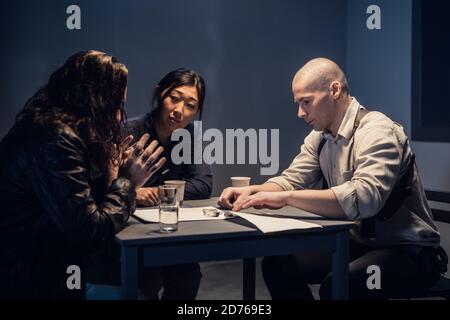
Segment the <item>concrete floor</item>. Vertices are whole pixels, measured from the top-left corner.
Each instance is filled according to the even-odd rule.
[[[201,263],[201,269],[203,276],[200,286],[197,298],[199,300],[237,300],[242,299],[242,260],[235,260],[231,261]],[[260,271],[261,259],[257,259],[256,278],[256,300],[269,300],[270,296],[265,285]]]
[[[242,294],[243,283],[242,274],[242,260],[235,260],[231,261],[226,261],[201,263],[201,271],[203,276],[197,297],[197,300],[242,300]],[[87,291],[87,300],[120,300],[120,287],[104,285],[90,285]],[[270,300],[271,298],[263,280],[261,272],[261,257],[257,261],[256,268],[255,291],[257,300]],[[318,286],[311,286],[313,294],[317,299]]]
[[[228,261],[201,263],[201,269],[203,276],[197,297],[197,300],[242,300],[242,260]],[[90,285],[87,291],[87,300],[120,300],[120,287],[99,285]],[[271,298],[263,280],[261,272],[261,259],[257,259],[256,269],[255,290],[257,300],[270,300]],[[310,287],[314,297],[318,299],[319,285],[312,285]],[[441,298],[429,298],[428,300],[441,300]]]
[[[199,300],[238,300],[242,299],[242,260],[234,260],[232,261],[214,262],[202,263],[201,268],[203,276],[200,286],[197,298]],[[271,298],[263,280],[261,272],[261,259],[257,259],[256,270],[256,300],[270,300]],[[317,298],[318,290],[318,286],[311,286],[312,291],[314,296]]]

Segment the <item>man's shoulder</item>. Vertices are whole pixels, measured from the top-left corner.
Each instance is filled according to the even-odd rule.
[[[369,134],[372,136],[376,136],[377,134],[384,135],[387,137],[391,136],[392,132],[396,137],[399,142],[404,142],[407,138],[406,134],[402,125],[397,122],[393,120],[385,114],[379,111],[370,111],[360,122],[358,129],[355,133],[355,139],[361,138]]]
[[[305,138],[304,140],[304,144],[306,147],[310,147],[314,149],[317,149],[319,146],[321,142],[321,141],[325,139],[323,133],[324,132],[312,130]]]
[[[358,128],[365,131],[366,130],[371,130],[377,128],[388,127],[386,128],[401,127],[402,129],[402,125],[391,119],[390,117],[383,113],[379,111],[375,111],[367,110],[369,111],[361,120]]]

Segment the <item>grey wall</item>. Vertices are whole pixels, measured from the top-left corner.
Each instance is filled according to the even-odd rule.
[[[371,108],[382,111],[404,126],[407,133],[411,138],[411,81],[412,17],[412,0],[379,0],[375,3],[380,6],[382,15],[382,29],[374,31],[366,29],[366,8],[375,2],[364,0],[348,0],[348,7],[347,72],[353,94],[358,97],[361,103]],[[422,175],[425,187],[431,189],[450,192],[450,143],[430,143],[411,141]]]
[[[302,121],[296,118],[297,111],[292,101],[290,87],[292,75],[307,59],[317,56],[328,56],[345,67],[347,5],[345,0],[244,0],[154,0],[150,1],[98,0],[57,1],[49,0],[31,1],[17,0],[2,4],[0,24],[2,48],[0,82],[0,136],[4,135],[13,122],[14,115],[39,86],[45,82],[49,74],[72,53],[82,49],[97,49],[117,55],[129,68],[129,97],[126,109],[130,117],[147,111],[152,87],[166,72],[181,66],[193,67],[204,76],[208,89],[203,123],[206,128],[279,128],[282,147],[280,154],[280,168],[286,167],[297,152],[308,129]],[[259,176],[259,166],[217,165],[213,168],[215,175],[214,195],[227,186],[230,175],[249,175],[257,182],[265,181],[266,177]],[[65,27],[66,9],[69,4],[79,4],[82,12],[82,31],[70,31]]]
[[[379,0],[375,3],[380,6],[382,19],[382,30],[371,31],[366,28],[366,8],[375,2],[363,0],[348,0],[347,70],[350,84],[353,95],[357,96],[362,104],[385,113],[403,125],[407,133],[411,138],[411,74],[412,22],[412,0]],[[450,192],[450,145],[442,143],[428,143],[411,141],[413,146],[425,188]],[[450,226],[438,222],[438,227],[441,233],[443,247],[450,253]]]
[[[304,123],[296,118],[296,109],[292,102],[290,84],[293,73],[308,59],[315,56],[327,56],[337,60],[347,71],[352,91],[365,105],[382,111],[404,125],[409,136],[411,128],[411,0],[377,1],[382,10],[382,30],[370,31],[365,27],[367,6],[374,3],[364,0],[328,0],[312,1],[286,0],[281,2],[273,0],[199,0],[189,1],[167,0],[139,1],[107,0],[85,1],[20,0],[7,2],[2,5],[0,24],[0,39],[2,46],[0,65],[0,137],[4,135],[13,122],[14,116],[31,94],[46,81],[49,74],[68,56],[77,50],[93,48],[116,54],[130,69],[128,112],[130,117],[147,111],[151,89],[157,80],[168,71],[179,66],[187,66],[198,70],[207,81],[208,92],[205,107],[204,126],[221,128],[281,128],[281,141],[280,168],[287,167],[308,130]],[[413,142],[425,186],[432,189],[450,191],[450,149],[448,144]],[[257,183],[267,178],[259,176],[259,166],[215,166],[215,195],[227,184],[229,175],[251,175]],[[65,26],[67,5],[75,3],[81,6],[82,12],[82,31],[69,31]]]

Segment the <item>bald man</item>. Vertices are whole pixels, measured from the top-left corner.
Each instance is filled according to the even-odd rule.
[[[351,95],[345,74],[335,62],[323,57],[309,61],[297,72],[292,83],[293,99],[298,106],[298,117],[304,119],[313,130],[305,139],[300,151],[290,166],[278,177],[270,179],[265,184],[239,188],[227,188],[221,194],[219,204],[237,211],[251,207],[277,209],[289,205],[332,219],[344,219],[356,221],[356,226],[351,232],[349,269],[350,273],[349,294],[352,299],[388,298],[410,293],[431,286],[439,279],[444,266],[438,264],[443,254],[439,246],[440,236],[434,223],[427,202],[408,139],[402,127],[380,112],[369,112]],[[291,256],[267,257],[263,261],[262,270],[265,281],[273,299],[313,299],[308,284],[321,283],[320,298],[329,298],[331,294],[331,259],[329,254],[313,253]],[[369,291],[366,284],[368,276],[367,268],[372,265],[380,266],[382,289]],[[312,190],[323,179],[323,190]]]

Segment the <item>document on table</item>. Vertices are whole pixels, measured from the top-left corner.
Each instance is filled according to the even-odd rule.
[[[255,214],[239,212],[232,212],[233,214],[238,216],[246,220],[255,225],[258,229],[264,233],[276,232],[290,230],[307,229],[318,228],[322,228],[322,226],[318,224],[311,223],[296,219],[291,218],[271,216],[267,216],[263,214]]]
[[[179,208],[179,217],[178,221],[189,221],[212,220],[223,220],[228,218],[222,213],[217,217],[212,217],[204,215],[203,209],[215,209],[211,206],[209,207]],[[142,209],[138,208],[133,215],[142,220],[148,222],[159,222],[159,209],[157,208]]]
[[[221,211],[221,214],[217,217],[204,216],[203,209],[215,209],[211,206],[209,207],[181,208],[179,210],[179,221],[191,221],[214,220],[222,220],[230,218],[224,215],[225,212],[229,212],[246,220],[256,226],[261,232],[266,233],[276,232],[290,230],[321,228],[323,227],[318,224],[310,223],[297,219],[282,217],[277,217],[273,215],[255,214],[241,212]],[[143,208],[138,208],[133,215],[143,221],[156,223],[159,222],[159,209],[155,208],[151,208],[147,209]]]

